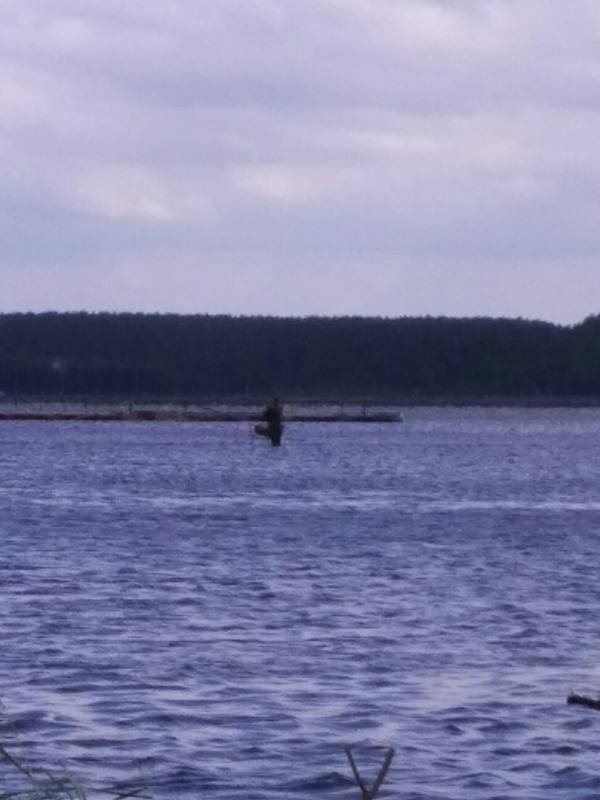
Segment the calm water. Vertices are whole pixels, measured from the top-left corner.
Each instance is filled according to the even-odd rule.
[[[342,746],[352,744],[366,775],[377,772],[380,745],[393,744],[398,751],[381,797],[458,800],[594,798],[600,797],[600,713],[565,704],[569,690],[600,691],[600,411],[438,411],[409,411],[404,425],[290,425],[280,450],[250,436],[249,425],[4,423],[0,429],[0,694],[3,701],[0,740],[37,765],[69,767],[89,786],[143,780],[156,798],[297,798],[356,798]]]

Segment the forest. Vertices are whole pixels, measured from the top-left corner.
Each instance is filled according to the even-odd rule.
[[[540,400],[547,398],[600,399],[600,315],[591,316],[573,327],[520,319],[419,317],[415,318],[318,317],[288,318],[252,316],[49,312],[0,314],[0,391],[3,397],[66,397],[188,399],[198,398],[252,398],[276,394],[286,398],[376,398],[400,402],[476,400],[489,397]]]

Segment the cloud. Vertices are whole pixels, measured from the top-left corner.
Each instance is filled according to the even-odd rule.
[[[6,0],[0,3],[0,275],[3,308],[40,307],[45,281],[28,291],[28,283],[48,273],[46,290],[56,307],[134,307],[139,302],[134,282],[114,278],[125,269],[139,278],[152,263],[145,303],[165,310],[185,304],[187,310],[235,310],[309,313],[340,309],[340,293],[364,298],[364,313],[388,312],[389,285],[419,285],[414,307],[451,313],[450,296],[458,313],[494,307],[484,287],[501,286],[523,295],[514,309],[543,316],[536,287],[544,275],[566,302],[563,310],[545,294],[549,317],[566,319],[583,310],[564,263],[587,275],[600,246],[598,207],[600,113],[598,96],[600,8],[592,1],[441,0],[246,0],[117,3],[113,0]],[[303,262],[312,252],[320,264],[321,281],[302,283]],[[277,264],[276,280],[267,279],[262,264]],[[453,291],[441,290],[443,269],[451,275]]]

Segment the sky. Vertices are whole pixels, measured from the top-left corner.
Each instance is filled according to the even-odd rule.
[[[293,315],[496,316],[536,318],[572,325],[600,308],[600,4],[595,0],[157,0],[0,0],[0,311],[87,310]]]

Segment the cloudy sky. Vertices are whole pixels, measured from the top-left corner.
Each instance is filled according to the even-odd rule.
[[[572,323],[600,309],[600,2],[593,0],[0,0],[0,310],[85,309],[240,313],[525,316]]]

